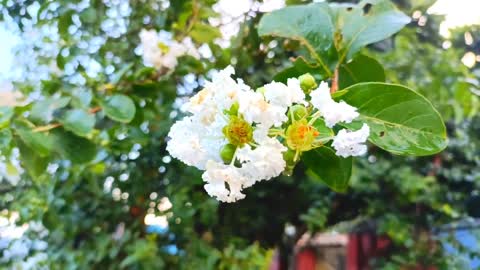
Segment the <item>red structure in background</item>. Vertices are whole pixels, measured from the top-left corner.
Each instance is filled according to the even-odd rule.
[[[350,234],[347,246],[347,265],[346,270],[364,270],[368,269],[369,260],[375,257],[380,257],[386,255],[388,247],[391,243],[390,239],[384,236],[380,237],[370,233],[362,233],[358,234]]]
[[[285,270],[289,269],[298,270],[373,270],[369,267],[369,263],[372,259],[387,256],[389,247],[392,241],[387,237],[383,236],[378,236],[370,232],[361,232],[363,233],[339,234],[319,234],[312,236],[308,234],[303,235],[297,243],[295,247],[293,256],[289,266],[281,264],[278,253],[275,254],[270,270]],[[435,267],[425,268],[420,267],[407,270],[435,270]]]

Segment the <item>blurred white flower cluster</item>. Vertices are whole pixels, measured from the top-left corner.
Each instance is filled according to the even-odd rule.
[[[323,138],[313,125],[319,118],[323,118],[327,126],[331,127],[340,122],[349,123],[359,115],[355,108],[343,102],[336,102],[332,99],[327,83],[322,83],[319,88],[311,92],[317,85],[312,77],[289,78],[287,84],[272,82],[254,90],[239,79],[233,80],[234,69],[230,66],[213,76],[212,81],[206,83],[204,88],[191,98],[182,109],[190,114],[177,122],[171,127],[167,149],[172,156],[189,165],[205,171],[202,176],[208,194],[224,202],[234,202],[245,197],[242,191],[259,181],[270,179],[279,175],[285,170],[286,166],[297,162],[301,153],[321,146],[333,139],[332,147],[336,149],[338,155],[344,157],[361,155],[366,152],[365,144],[370,130],[366,124],[361,130],[352,132],[343,129],[335,136]]]
[[[0,265],[10,266],[10,269],[20,269],[24,270],[35,269],[48,269],[46,263],[48,256],[45,251],[49,245],[43,239],[48,236],[48,230],[46,230],[40,222],[31,222],[18,227],[15,223],[15,215],[11,215],[14,216],[9,218],[4,217],[0,217]]]
[[[159,70],[163,68],[170,70],[175,68],[178,63],[178,58],[184,55],[190,55],[196,58],[200,58],[200,55],[193,43],[190,37],[186,37],[180,42],[174,41],[172,34],[163,30],[157,33],[155,30],[150,30],[142,29],[140,33],[141,46],[143,51],[143,60],[146,65],[154,67]]]

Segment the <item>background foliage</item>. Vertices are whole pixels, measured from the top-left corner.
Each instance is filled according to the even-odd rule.
[[[394,1],[407,15],[416,15],[408,27],[395,36],[361,50],[365,62],[373,56],[383,67],[385,76],[365,79],[404,84],[419,91],[431,101],[447,122],[450,141],[447,150],[433,157],[413,158],[398,157],[372,146],[367,157],[356,160],[350,187],[346,193],[335,193],[319,181],[300,164],[291,176],[260,183],[248,190],[246,199],[234,204],[219,204],[204,192],[199,172],[170,158],[165,150],[165,136],[172,122],[181,117],[176,100],[190,96],[209,75],[208,71],[233,64],[238,75],[254,86],[266,83],[292,65],[290,58],[306,54],[300,43],[274,37],[259,37],[256,27],[263,14],[255,9],[241,17],[240,30],[226,47],[216,40],[220,35],[218,28],[211,26],[211,19],[221,16],[212,7],[214,0],[136,1],[2,1],[2,17],[14,29],[30,40],[17,50],[22,78],[15,82],[15,89],[22,93],[28,102],[0,110],[0,147],[4,164],[0,203],[3,216],[19,212],[19,224],[40,220],[49,231],[46,265],[54,269],[152,269],[266,269],[276,246],[286,260],[294,242],[306,231],[350,231],[362,224],[391,237],[394,242],[388,256],[373,263],[379,268],[394,269],[418,265],[437,265],[441,269],[464,269],[460,262],[449,257],[438,243],[443,240],[457,245],[454,238],[439,237],[442,226],[469,218],[478,207],[480,175],[479,145],[480,121],[478,117],[479,72],[465,67],[460,61],[466,50],[480,50],[479,46],[466,47],[462,39],[466,30],[476,37],[480,32],[461,28],[451,39],[453,46],[444,50],[444,39],[437,34],[440,18],[424,13],[433,1]],[[200,60],[185,55],[170,75],[144,66],[138,53],[139,33],[142,28],[164,29],[179,37],[190,36],[198,46],[209,46],[211,53]],[[144,223],[147,213],[168,218],[168,229],[154,234]],[[171,203],[171,209],[163,208],[166,197]],[[351,84],[344,75],[341,88]],[[293,227],[295,233],[285,234],[285,228]],[[18,163],[19,154],[23,157],[21,167]],[[286,1],[292,5],[303,1]]]

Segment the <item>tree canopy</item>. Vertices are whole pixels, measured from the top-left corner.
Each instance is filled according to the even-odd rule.
[[[215,0],[159,0],[2,1],[0,19],[24,41],[17,49],[18,66],[13,85],[22,96],[15,105],[0,108],[0,146],[1,156],[0,209],[7,231],[26,223],[22,238],[0,240],[1,265],[24,269],[268,269],[275,250],[286,260],[296,240],[306,232],[330,231],[349,232],[362,224],[372,224],[375,231],[391,238],[393,243],[388,255],[371,263],[374,268],[393,269],[435,265],[440,269],[465,269],[464,262],[446,253],[443,243],[460,246],[456,239],[443,232],[443,226],[478,217],[480,169],[479,71],[462,64],[460,60],[467,50],[480,53],[479,41],[469,47],[462,40],[466,31],[477,38],[480,32],[468,29],[458,29],[449,41],[438,35],[439,16],[425,14],[432,1],[361,1],[355,4],[299,1],[286,1],[286,7],[271,12],[258,1],[238,17],[225,15]],[[233,203],[221,203],[207,194],[201,170],[187,165],[166,147],[176,138],[168,136],[172,126],[191,115],[181,107],[206,88],[226,66],[233,66],[238,85],[248,85],[265,103],[273,104],[262,89],[274,81],[288,85],[288,79],[297,79],[304,94],[304,112],[295,111],[292,101],[281,125],[271,129],[269,135],[283,147],[284,173],[244,189],[245,198]],[[363,124],[369,125],[368,152],[360,157],[341,156],[332,139],[343,131],[359,131]],[[314,104],[313,85],[329,84],[331,104],[343,104],[354,107],[358,116],[329,125],[328,113]],[[304,117],[308,127],[328,136],[315,135],[315,143],[298,146],[288,134],[298,119]],[[232,123],[239,110],[234,103],[219,111]],[[225,135],[236,151],[245,145]],[[255,131],[264,122],[241,123]],[[250,137],[249,141],[254,150],[262,146]],[[229,156],[231,165],[235,167],[235,156]],[[180,137],[176,145],[189,142]],[[204,132],[189,126],[191,132]]]

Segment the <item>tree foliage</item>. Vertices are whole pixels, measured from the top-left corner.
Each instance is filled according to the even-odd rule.
[[[285,226],[296,226],[295,240],[304,232],[334,229],[347,231],[360,223],[373,221],[378,232],[392,237],[394,244],[388,256],[374,263],[379,267],[413,267],[417,264],[436,265],[443,269],[454,269],[452,263],[440,247],[431,248],[431,242],[439,243],[435,230],[440,226],[469,216],[464,205],[478,196],[478,159],[480,118],[474,116],[478,111],[479,78],[460,63],[464,48],[442,49],[439,37],[424,29],[437,27],[433,16],[426,26],[419,26],[387,0],[364,1],[357,4],[335,4],[319,3],[287,7],[267,14],[254,10],[243,15],[238,34],[222,46],[218,25],[212,26],[211,21],[222,17],[213,7],[215,0],[135,1],[2,1],[3,19],[21,35],[44,31],[47,35],[20,48],[18,57],[25,53],[31,65],[22,65],[22,77],[13,84],[24,95],[24,102],[0,109],[0,148],[5,166],[0,184],[0,209],[7,209],[6,215],[19,214],[19,224],[40,220],[49,232],[46,264],[53,269],[154,269],[266,269],[276,246],[284,256],[291,247],[291,240],[284,233]],[[183,115],[177,104],[201,89],[201,82],[209,79],[209,71],[230,65],[234,65],[238,75],[249,84],[259,86],[274,79],[280,81],[310,72],[317,80],[327,80],[339,87],[334,96],[358,107],[362,118],[372,129],[368,157],[353,160],[337,157],[328,146],[307,152],[290,176],[281,176],[247,190],[247,199],[234,204],[220,204],[205,193],[199,172],[171,158],[166,149],[168,128]],[[196,47],[206,46],[211,54],[199,59],[187,55],[181,56],[175,69],[165,70],[145,66],[138,52],[141,29],[166,30],[179,40],[190,36]],[[145,223],[146,216],[168,219],[168,229],[153,234]],[[408,15],[429,5],[408,7],[401,5]],[[415,158],[395,155],[432,156]],[[354,121],[349,127],[360,127]]]

